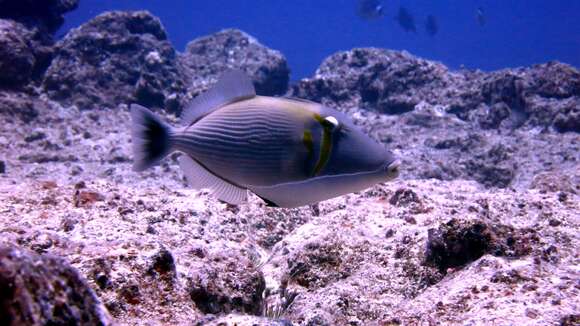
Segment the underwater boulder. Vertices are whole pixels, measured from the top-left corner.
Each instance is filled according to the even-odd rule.
[[[467,78],[458,88],[460,97],[466,100],[463,104],[455,105],[450,105],[448,112],[456,114],[460,119],[477,123],[484,128],[501,128],[514,129],[522,126],[548,128],[554,127],[557,132],[579,131],[577,108],[580,97],[580,72],[575,68],[569,65],[555,61],[529,67],[503,70],[486,73],[480,73],[473,74],[467,71],[460,72]],[[487,107],[487,114],[477,114],[478,108]]]
[[[262,312],[262,295],[265,288],[265,282],[263,274],[245,254],[244,249],[228,248],[224,246],[221,250],[211,251],[203,259],[203,264],[192,268],[187,287],[192,301],[203,314],[214,314],[240,312],[260,316]]]
[[[554,125],[558,131],[564,132],[568,131],[572,131],[580,133],[580,97],[577,97],[576,100],[569,105],[564,107],[559,111],[554,120]]]
[[[35,62],[34,51],[31,45],[28,41],[30,37],[30,33],[23,25],[13,21],[0,19],[0,85],[3,87],[9,87],[25,83],[30,79]]]
[[[516,161],[513,156],[515,151],[512,147],[497,143],[486,149],[484,152],[478,153],[468,158],[461,164],[466,175],[487,187],[492,187],[505,188],[510,186],[518,170]]]
[[[423,101],[432,102],[439,97],[440,90],[452,82],[451,77],[444,65],[418,58],[404,51],[396,51],[374,48],[358,48],[349,51],[339,52],[325,59],[318,69],[314,77],[303,80],[293,87],[292,92],[294,96],[307,98],[317,101],[329,101],[339,106],[359,106],[372,109],[382,113],[391,114],[399,114],[414,110],[415,105]]]
[[[164,29],[159,19],[145,11],[127,12],[116,11],[104,13],[68,33],[64,39],[58,42],[55,56],[46,73],[43,85],[49,97],[66,105],[75,105],[80,109],[114,108],[123,103],[135,102],[148,107],[163,108],[169,111],[179,110],[183,103],[181,96],[185,91],[185,78],[177,60],[176,52],[168,40]]]
[[[518,76],[510,70],[494,72],[488,75],[482,80],[481,89],[483,99],[487,104],[492,105],[498,103],[504,103],[508,105],[510,109],[515,110],[519,109],[525,106],[523,81],[521,77]]]
[[[580,96],[574,96],[560,99],[551,97],[549,98],[534,94],[527,97],[527,105],[526,110],[530,116],[528,120],[531,125],[541,126],[545,128],[553,126],[556,131],[561,132],[580,132]]]
[[[580,132],[580,71],[569,65],[558,62],[549,62],[544,64],[535,65],[522,71],[523,78],[525,82],[526,102],[527,106],[526,110],[530,116],[530,120],[533,124],[547,127],[553,125],[556,130],[560,132]]]
[[[291,87],[290,94],[344,108],[357,107],[391,115],[398,115],[415,110],[419,103],[444,106],[446,112],[483,129],[513,129],[525,126],[555,127],[559,132],[578,131],[577,115],[571,103],[576,102],[580,96],[580,72],[572,66],[558,62],[551,62],[524,68],[508,69],[486,73],[481,71],[464,69],[452,71],[442,64],[422,59],[405,52],[374,48],[357,48],[349,51],[337,52],[324,60],[313,77],[304,79]]]
[[[568,98],[574,96],[580,96],[580,71],[574,67],[557,61],[553,61],[547,63],[535,65],[525,70],[525,74],[527,78],[527,87],[529,92],[537,94],[543,97],[552,98]]]
[[[287,92],[290,72],[285,57],[278,51],[270,49],[261,44],[253,37],[239,30],[233,29],[228,29],[193,40],[187,44],[185,52],[180,55],[180,59],[192,81],[190,88],[192,95],[197,95],[208,88],[223,72],[229,69],[238,69],[244,71],[252,78],[257,94],[266,96],[281,95]]]
[[[93,291],[77,271],[61,258],[48,255],[40,255],[13,247],[2,246],[0,250],[0,309],[0,324],[9,325],[112,325],[112,320],[107,311]]]
[[[0,19],[0,88],[20,89],[32,81],[40,79],[42,74],[45,70],[49,63],[52,55],[52,38],[49,34],[44,33],[37,29],[29,29],[24,25],[18,22],[8,19]]]
[[[536,189],[542,193],[547,193],[549,192],[558,193],[558,196],[562,196],[567,197],[566,193],[575,194],[580,193],[580,164],[577,167],[565,170],[558,170],[541,172],[535,175],[530,185],[530,189]]]

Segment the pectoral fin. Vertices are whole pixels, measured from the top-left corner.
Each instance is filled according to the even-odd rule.
[[[209,171],[188,155],[181,155],[179,159],[180,166],[184,173],[189,184],[194,188],[198,189],[207,188],[211,189],[213,194],[219,199],[230,204],[238,205],[247,200],[247,190],[230,183]]]

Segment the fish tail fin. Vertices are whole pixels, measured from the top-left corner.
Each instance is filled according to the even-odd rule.
[[[148,109],[138,104],[132,104],[130,112],[132,120],[132,127],[131,131],[132,137],[134,159],[133,168],[134,171],[142,171],[156,164],[162,159],[170,153],[171,147],[171,138],[172,128],[164,122],[156,115]]]

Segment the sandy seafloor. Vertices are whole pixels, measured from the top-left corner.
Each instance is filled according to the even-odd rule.
[[[162,165],[143,173],[131,172],[128,111],[84,112],[60,107],[54,103],[49,112],[42,112],[34,125],[3,117],[1,139],[7,169],[0,178],[0,242],[63,257],[79,270],[119,324],[189,324],[201,321],[242,325],[283,323],[308,324],[318,320],[332,324],[461,324],[532,325],[555,324],[566,316],[577,314],[578,300],[580,203],[577,194],[537,190],[487,190],[473,181],[399,180],[361,192],[326,201],[315,207],[292,209],[268,208],[254,195],[247,205],[236,208],[220,203],[206,192],[187,189],[174,159],[167,159]],[[423,264],[429,230],[453,219],[506,225],[535,234],[526,254],[516,257],[503,257],[488,253],[464,266],[446,270],[444,275]],[[152,259],[161,250],[167,250],[173,258],[174,270],[169,278],[151,271]],[[191,298],[192,288],[200,288],[216,296],[214,306],[201,311]],[[54,157],[55,162],[27,163],[28,158],[37,156]],[[43,133],[42,139],[27,142],[23,139],[35,133]],[[395,191],[404,191],[406,200],[396,201]],[[293,298],[288,308],[283,299]]]

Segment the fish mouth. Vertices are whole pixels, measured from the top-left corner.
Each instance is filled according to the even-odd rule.
[[[399,174],[400,171],[401,161],[397,159],[397,160],[385,164],[383,169],[386,174],[387,178],[387,181],[396,178]]]

